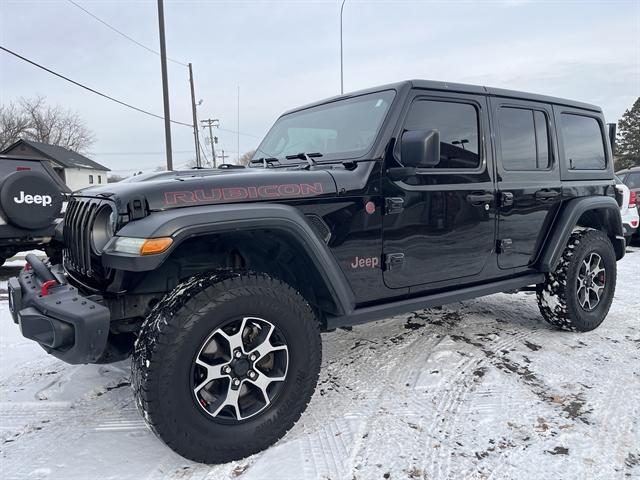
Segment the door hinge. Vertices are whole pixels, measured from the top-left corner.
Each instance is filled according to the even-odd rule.
[[[500,198],[501,200],[501,206],[506,207],[513,206],[514,202],[514,197],[513,193],[509,192],[501,192]]]
[[[385,270],[389,271],[394,270],[398,270],[402,268],[404,261],[404,257],[405,257],[403,253],[393,253],[385,255]]]
[[[404,199],[400,197],[387,197],[385,200],[385,213],[389,215],[392,214],[397,214],[403,211],[404,207]]]
[[[512,250],[512,239],[508,238],[504,239],[499,239],[497,243],[497,247],[498,253],[510,253]]]
[[[128,213],[130,220],[134,220],[142,218],[146,216],[146,202],[145,198],[140,196],[136,196],[131,199],[128,204]]]

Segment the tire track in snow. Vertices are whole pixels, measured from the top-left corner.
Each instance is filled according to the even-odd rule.
[[[613,375],[606,375],[605,378],[599,378],[591,388],[603,392],[602,396],[597,398],[594,407],[601,412],[605,411],[604,416],[599,415],[596,421],[603,428],[599,428],[600,433],[596,442],[594,442],[589,450],[588,458],[595,458],[610,455],[618,460],[614,462],[606,462],[623,466],[627,457],[631,452],[623,446],[629,444],[624,440],[630,440],[632,444],[640,446],[640,426],[637,420],[640,416],[640,405],[636,402],[629,402],[629,397],[633,398],[634,393],[629,391],[629,385],[621,383],[620,378]],[[622,362],[616,362],[610,369],[620,371],[633,366],[627,365]],[[619,419],[626,417],[635,418],[636,422],[619,423]],[[612,425],[616,425],[616,428],[605,428]],[[612,476],[616,472],[610,472]],[[623,474],[618,475],[623,478]]]
[[[433,404],[423,398],[421,393],[416,392],[415,385],[422,371],[415,369],[415,365],[423,366],[438,345],[447,338],[445,333],[453,328],[452,323],[442,322],[442,318],[450,320],[454,316],[456,324],[461,318],[457,311],[445,310],[430,310],[415,314],[409,318],[409,322],[418,319],[427,320],[426,324],[420,326],[421,332],[415,340],[404,345],[402,363],[399,373],[391,376],[387,380],[387,388],[383,389],[377,401],[379,406],[363,428],[365,432],[362,442],[355,449],[351,461],[353,478],[370,478],[374,473],[360,470],[367,467],[367,458],[378,458],[380,464],[384,463],[384,453],[375,455],[369,454],[369,449],[380,450],[381,439],[385,439],[388,431],[395,431],[393,441],[403,450],[410,452],[418,451],[415,438],[425,411],[433,411]],[[436,411],[440,411],[455,403],[450,392],[446,392],[440,399],[439,405],[436,405]],[[420,348],[414,348],[418,339],[431,337],[430,345],[419,345]],[[397,452],[389,447],[390,439],[387,439],[387,447],[385,453]],[[400,432],[408,433],[408,437],[397,438]],[[405,410],[400,416],[394,412]],[[463,369],[458,369],[458,375],[462,375]],[[437,422],[437,414],[431,424]],[[410,422],[406,419],[411,419],[419,424]]]
[[[315,465],[322,466],[333,464],[335,470],[317,468],[306,472],[305,478],[318,478],[318,474],[323,474],[330,478],[346,478],[358,460],[356,455],[379,408],[381,400],[388,385],[403,377],[402,365],[408,361],[407,354],[418,352],[412,347],[418,342],[429,340],[432,345],[437,344],[441,339],[429,339],[422,330],[417,332],[404,327],[399,318],[388,320],[382,327],[398,330],[389,336],[380,335],[374,343],[369,340],[354,338],[361,345],[349,353],[346,358],[333,363],[345,364],[360,357],[360,349],[367,350],[367,358],[365,362],[360,362],[366,373],[365,388],[351,386],[356,395],[356,399],[347,399],[340,410],[343,416],[355,419],[356,429],[353,433],[348,456],[343,456],[342,462],[326,458],[328,452],[312,449],[306,441],[302,448],[302,458],[309,456]],[[327,426],[321,426],[319,436],[324,437]],[[375,332],[366,331],[366,338],[372,338]],[[363,372],[359,371],[356,375],[362,377]],[[372,343],[376,346],[371,351]],[[325,374],[331,376],[332,371]],[[328,457],[334,457],[331,452]],[[313,436],[319,435],[316,431]],[[340,379],[340,373],[336,376]]]
[[[471,340],[467,338],[471,334],[468,327],[459,329],[457,337],[461,340],[464,338],[471,341],[468,345],[478,348],[470,348],[463,351],[472,356],[467,363],[465,368],[452,381],[458,383],[458,387],[453,389],[448,409],[438,411],[437,415],[444,420],[439,423],[438,438],[445,440],[450,444],[455,442],[457,428],[459,423],[467,422],[468,418],[463,418],[459,413],[468,396],[481,384],[481,378],[476,377],[475,372],[492,366],[493,356],[487,356],[486,349],[490,349],[491,353],[497,357],[506,356],[510,350],[540,336],[536,330],[518,331],[507,336],[502,328],[496,327],[489,335],[485,335],[488,324],[484,323],[473,327],[480,326],[483,333],[482,337]],[[442,459],[437,455],[429,455],[426,449],[424,467],[436,478],[449,478],[452,474],[456,478],[461,472],[452,472],[453,455],[449,455]],[[486,338],[497,334],[498,340],[485,346]],[[502,460],[497,457],[495,463],[486,458],[483,463],[489,462],[494,463],[489,469],[497,468],[495,464]],[[482,344],[484,348],[478,347],[472,344]],[[431,456],[431,462],[425,461]],[[453,445],[453,451],[458,449]]]
[[[457,363],[452,372],[447,370],[445,378],[425,395],[414,388],[407,391],[407,386],[415,386],[415,382],[406,384],[408,378],[419,378],[427,360],[434,353],[433,349],[446,337],[442,337],[431,349],[414,351],[411,358],[404,357],[404,364],[411,367],[395,378],[390,378],[390,383],[379,402],[384,408],[377,413],[381,414],[368,422],[366,426],[368,440],[359,445],[352,462],[354,466],[352,473],[357,477],[359,473],[357,466],[365,464],[367,458],[380,458],[379,441],[385,438],[386,431],[393,431],[396,438],[400,431],[404,434],[399,451],[391,453],[403,456],[402,452],[424,452],[424,458],[420,463],[416,457],[410,464],[416,463],[422,466],[422,471],[428,466],[426,473],[431,474],[441,473],[435,478],[445,478],[451,471],[451,457],[442,459],[435,448],[430,448],[433,443],[451,443],[448,437],[455,432],[456,418],[461,406],[468,394],[477,384],[474,373],[487,362],[486,355],[476,348],[471,348],[464,343],[452,344],[450,348],[457,347],[466,355]],[[537,336],[532,330],[518,332],[508,336],[503,335],[490,347],[497,351],[509,349]],[[452,334],[460,329],[463,333],[469,328],[465,325],[449,325],[436,333],[442,334]],[[462,316],[477,313],[461,305]],[[365,478],[381,472],[368,472],[361,478]],[[407,419],[416,419],[417,425]],[[394,411],[403,412],[397,416]],[[435,316],[432,310],[429,315]],[[395,443],[400,441],[394,437]]]

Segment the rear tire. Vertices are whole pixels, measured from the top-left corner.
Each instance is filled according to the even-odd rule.
[[[540,311],[547,322],[561,329],[585,332],[595,329],[604,321],[612,302],[615,290],[616,276],[616,261],[614,249],[608,237],[600,231],[589,229],[580,229],[572,233],[555,272],[547,273],[545,282],[536,286],[537,298]]]
[[[132,382],[137,404],[150,428],[172,449],[186,458],[202,463],[219,463],[237,460],[260,451],[276,442],[294,425],[308,404],[317,383],[321,361],[321,345],[319,323],[305,299],[289,285],[263,274],[225,271],[195,276],[181,284],[159,303],[142,326],[134,351],[132,365]]]

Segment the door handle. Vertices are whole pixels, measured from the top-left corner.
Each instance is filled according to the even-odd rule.
[[[466,196],[466,200],[473,205],[480,205],[493,202],[495,197],[493,193],[487,192],[481,192],[477,193],[473,193]]]
[[[535,192],[535,198],[539,200],[548,200],[553,199],[559,196],[560,196],[560,192],[553,190],[543,189]]]

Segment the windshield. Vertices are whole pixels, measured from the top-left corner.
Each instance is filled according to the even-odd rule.
[[[371,147],[396,92],[388,90],[332,102],[285,115],[278,119],[261,143],[253,158],[257,159],[271,157],[282,161],[288,155],[296,155],[300,153],[321,153],[323,160],[334,158],[356,158],[365,154]]]

